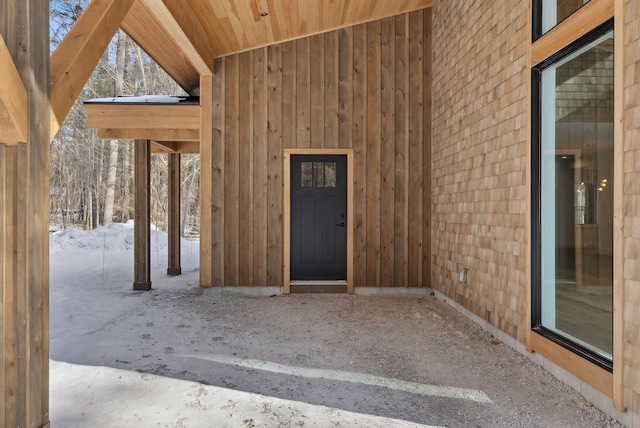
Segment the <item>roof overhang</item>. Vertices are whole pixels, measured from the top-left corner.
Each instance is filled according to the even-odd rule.
[[[93,18],[81,17],[77,26],[84,24],[88,29],[73,30],[63,52],[74,53],[72,47],[87,34],[90,43],[81,44],[85,51],[102,44],[113,34],[113,28],[102,29],[105,18],[111,24],[115,22],[123,29],[189,94],[199,95],[201,77],[214,74],[214,58],[230,55],[428,8],[433,6],[434,0],[228,0],[121,0],[93,0],[85,13]],[[181,144],[200,140],[200,106],[154,101],[103,99],[90,101],[85,104],[89,127],[98,128],[100,139],[144,139],[172,144],[162,144],[163,150],[173,152],[192,149],[194,145]],[[71,107],[65,92],[77,91],[76,79],[58,91],[53,80],[52,105],[60,105],[53,116],[59,121]],[[85,75],[92,61],[76,59],[67,66],[71,72],[77,61],[81,63]],[[52,58],[52,76],[68,77],[66,72],[54,72],[56,63],[67,64],[62,61],[55,61],[57,51]]]
[[[190,94],[199,94],[199,76],[214,73],[214,58],[234,54],[326,32],[432,7],[435,0],[235,0],[135,0],[121,26],[164,70]]]
[[[178,153],[199,153],[201,111],[198,99],[191,97],[169,96],[145,96],[143,97],[126,97],[108,98],[89,100],[84,103],[88,127],[98,129],[98,134],[101,139],[114,139],[149,140],[153,142],[152,148],[154,152]]]

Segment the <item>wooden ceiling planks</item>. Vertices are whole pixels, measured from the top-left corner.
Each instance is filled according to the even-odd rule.
[[[171,35],[175,38],[179,45],[184,46],[188,49],[187,53],[190,61],[201,74],[212,74],[215,55],[213,47],[193,11],[182,0],[144,0],[151,10],[155,13],[158,18],[162,17],[161,24],[166,28],[171,28]]]
[[[192,57],[195,50],[208,65],[213,56],[225,56],[325,32],[431,7],[435,0],[138,0],[125,20],[122,28],[188,92],[193,93],[197,90],[201,68]],[[182,33],[175,37],[175,25],[162,14],[169,11]]]

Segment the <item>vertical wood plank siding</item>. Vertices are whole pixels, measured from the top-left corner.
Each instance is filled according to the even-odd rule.
[[[422,242],[431,235],[423,223],[423,212],[428,212],[429,177],[424,177],[423,157],[430,154],[430,147],[424,145],[430,124],[423,119],[430,105],[425,102],[424,93],[430,93],[429,75],[426,71],[430,61],[424,59],[425,34],[429,33],[429,9],[409,14],[218,59],[215,73],[224,75],[224,90],[214,84],[214,113],[224,119],[224,124],[217,124],[220,148],[224,155],[216,180],[225,186],[214,185],[213,206],[223,210],[223,221],[214,215],[213,248],[224,248],[224,272],[214,272],[214,283],[229,286],[281,286],[283,277],[283,153],[285,148],[354,148],[354,286],[427,286],[429,278],[422,275],[428,261],[429,242]]]
[[[489,2],[456,0],[436,3],[434,7],[433,134],[432,166],[433,200],[433,267],[432,280],[433,286],[483,319],[522,342],[525,338],[526,324],[525,320],[527,296],[526,260],[527,180],[526,176],[527,152],[527,28],[528,3],[516,0]],[[456,274],[463,268],[469,268],[468,284],[458,283]]]

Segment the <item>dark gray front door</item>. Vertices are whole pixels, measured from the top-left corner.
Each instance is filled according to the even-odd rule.
[[[291,280],[346,280],[347,208],[347,160],[345,155],[292,155],[291,160]]]

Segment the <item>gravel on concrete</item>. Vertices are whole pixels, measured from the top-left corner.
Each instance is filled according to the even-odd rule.
[[[301,403],[296,415],[311,412],[302,419],[287,419],[285,412],[274,419],[254,419],[250,409],[238,407],[235,421],[252,421],[253,426],[321,426],[330,422],[312,421],[318,410],[359,414],[398,420],[401,426],[426,425],[456,427],[615,427],[620,425],[529,359],[506,346],[432,294],[416,296],[304,295],[257,297],[234,294],[205,292],[192,280],[164,289],[156,281],[151,292],[128,292],[122,294],[123,310],[117,317],[103,320],[102,328],[77,336],[61,336],[51,343],[52,359],[59,362],[117,369],[192,382],[187,388],[211,387],[220,390],[257,394],[265,400],[284,400],[288,403]],[[234,426],[230,419],[218,426]],[[346,415],[342,426],[350,426]]]

